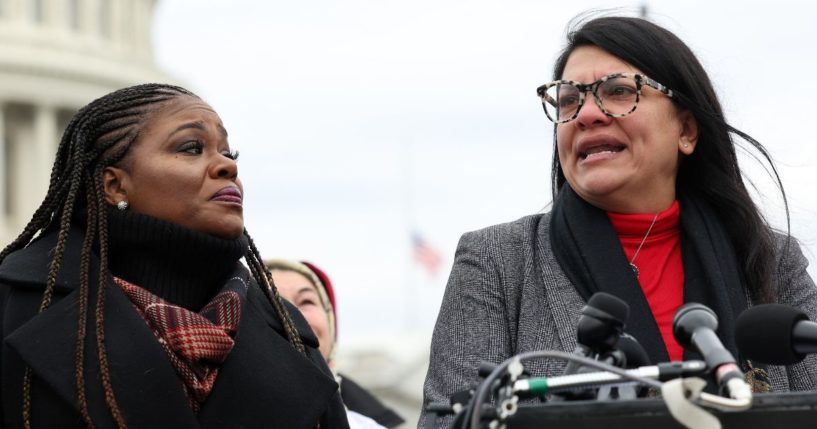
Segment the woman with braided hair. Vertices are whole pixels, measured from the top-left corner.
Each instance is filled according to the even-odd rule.
[[[215,427],[348,428],[336,383],[317,349],[317,340],[297,310],[281,299],[243,223],[241,182],[237,176],[236,153],[230,150],[225,129],[218,115],[196,95],[176,86],[150,84],[121,89],[92,102],[74,116],[60,141],[47,195],[22,233],[0,253],[0,329],[3,343],[0,352],[0,427],[89,427],[180,428]],[[238,261],[243,257],[249,270]]]

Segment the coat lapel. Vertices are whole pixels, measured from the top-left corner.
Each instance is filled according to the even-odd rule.
[[[293,348],[288,342],[271,306],[256,284],[252,284],[248,290],[247,301],[234,347],[220,371],[212,392],[199,413],[199,421],[204,428],[236,427],[257,427],[261,421],[265,427],[312,428],[318,422],[338,388],[334,380],[314,363]]]
[[[109,282],[104,321],[107,357],[114,394],[128,424],[133,427],[199,427],[190,408],[178,378],[154,335],[133,308],[130,302],[118,287]],[[22,325],[6,338],[7,344],[17,352],[37,377],[54,390],[64,400],[79,410],[74,377],[78,290],[75,290],[43,312]],[[85,356],[86,392],[91,416],[98,426],[105,427],[113,424],[105,403],[103,390],[100,381],[93,312],[90,312],[87,330]],[[95,280],[91,278],[91,296],[95,296]]]
[[[540,220],[536,242],[539,257],[538,264],[540,268],[539,276],[543,279],[554,279],[551,284],[543,284],[545,297],[555,323],[547,322],[546,326],[552,327],[557,331],[558,337],[565,351],[573,351],[577,344],[576,326],[581,315],[581,309],[585,303],[563,271],[554,257],[549,235],[550,221],[546,216]]]

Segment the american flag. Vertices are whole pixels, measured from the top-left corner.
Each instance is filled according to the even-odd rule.
[[[430,275],[435,276],[438,274],[443,262],[443,259],[439,251],[438,251],[425,240],[420,234],[416,232],[412,234],[412,239],[413,257],[415,261],[427,271]]]

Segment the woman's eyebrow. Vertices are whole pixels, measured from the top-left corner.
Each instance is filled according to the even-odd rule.
[[[186,129],[194,129],[202,131],[206,131],[206,125],[201,121],[196,121],[187,123],[181,125],[169,134],[171,136],[177,133]],[[228,137],[227,130],[220,124],[216,125],[217,130],[221,133],[224,138]]]
[[[201,121],[194,121],[196,122],[191,122],[183,124],[178,127],[169,134],[172,136],[181,131],[188,129],[194,129],[203,131],[207,131],[204,125]]]
[[[299,295],[307,292],[311,292],[317,294],[317,290],[316,292],[315,289],[309,286],[305,286],[297,291],[297,295],[298,293]]]

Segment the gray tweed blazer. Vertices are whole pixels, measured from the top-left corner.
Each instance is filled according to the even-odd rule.
[[[447,402],[451,394],[474,385],[478,382],[477,368],[481,361],[501,362],[514,355],[530,351],[545,350],[574,351],[577,342],[575,327],[585,302],[577,292],[560,267],[552,251],[549,234],[550,217],[550,213],[527,216],[515,221],[464,234],[460,240],[432,338],[429,367],[424,386],[424,407],[431,402]],[[777,269],[778,302],[800,308],[808,314],[811,320],[817,320],[817,288],[806,271],[807,263],[797,242],[793,240]],[[770,377],[774,391],[817,389],[817,355],[812,354],[799,364],[787,367],[770,366]],[[554,360],[541,360],[525,366],[535,377],[562,374],[566,362]],[[431,427],[429,416],[423,410],[418,427]]]

